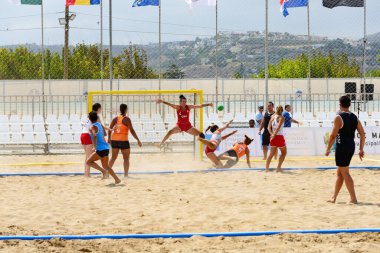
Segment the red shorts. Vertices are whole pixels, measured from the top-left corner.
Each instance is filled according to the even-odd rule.
[[[193,127],[190,122],[189,123],[183,124],[181,124],[177,123],[177,125],[181,130],[182,132],[186,132],[192,128],[193,128]]]
[[[92,141],[89,133],[82,133],[80,137],[81,143],[83,145],[88,145],[92,144]]]
[[[278,147],[281,148],[286,146],[285,140],[283,135],[276,135],[270,142],[270,146],[274,147]]]
[[[209,153],[214,153],[216,150],[216,148],[214,149],[209,148],[206,144],[205,154],[207,155]],[[212,141],[211,142],[215,144],[217,143],[213,141]]]

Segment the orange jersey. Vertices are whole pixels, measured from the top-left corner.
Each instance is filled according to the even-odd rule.
[[[239,144],[235,144],[233,148],[238,156],[240,158],[246,154],[246,151],[247,145],[238,143]]]
[[[123,123],[123,119],[126,117],[121,115],[117,117],[117,121],[114,127],[114,130],[112,136],[112,140],[115,141],[128,141],[129,128],[125,125]]]

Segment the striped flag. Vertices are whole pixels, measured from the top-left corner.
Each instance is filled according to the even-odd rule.
[[[323,6],[328,8],[332,8],[340,6],[355,7],[364,7],[364,0],[323,0]]]
[[[75,5],[99,5],[101,0],[66,0],[66,6]]]
[[[9,0],[10,2],[10,3],[18,5],[42,5],[42,0]]]
[[[159,0],[135,0],[133,4],[132,3],[132,7],[136,7],[149,6],[159,6]]]
[[[281,9],[280,9],[283,14],[284,18],[285,17],[289,15],[287,8],[300,7],[307,7],[308,3],[308,0],[280,0]]]

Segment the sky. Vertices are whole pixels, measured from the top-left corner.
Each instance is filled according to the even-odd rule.
[[[162,0],[162,41],[193,40],[197,37],[203,38],[215,35],[215,7],[199,6],[190,9],[184,0]],[[113,0],[113,43],[117,45],[158,43],[158,7],[147,7],[131,8],[133,0]],[[340,37],[358,39],[363,36],[363,8],[356,8],[340,7],[332,9],[322,7],[322,0],[310,0],[310,16],[311,34],[335,38]],[[40,6],[18,6],[10,4],[8,0],[0,0],[0,45],[33,43],[41,44],[41,31]],[[265,0],[218,0],[218,16],[219,30],[232,32],[263,31],[265,27]],[[69,11],[77,14],[76,19],[70,23],[70,44],[84,43],[100,43],[100,6],[72,6]],[[279,0],[268,0],[269,10],[269,32],[286,32],[294,34],[307,34],[307,8],[292,8],[288,10],[290,15],[284,19],[280,10]],[[64,28],[59,25],[58,18],[63,17],[65,0],[44,0],[44,6],[45,44],[63,44],[64,34]],[[380,0],[367,0],[367,34],[380,33]],[[104,44],[108,44],[108,23],[109,0],[104,0]]]

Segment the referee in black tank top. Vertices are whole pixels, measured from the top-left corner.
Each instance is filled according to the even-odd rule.
[[[272,116],[275,112],[274,111],[274,106],[273,102],[268,102],[267,107],[267,112],[265,112],[263,120],[261,121],[260,130],[259,128],[259,133],[260,135],[263,128],[264,130],[262,134],[262,144],[264,159],[265,160],[267,159],[268,147],[268,146],[270,143],[270,135],[268,129],[269,122]]]
[[[326,151],[326,156],[328,156],[331,148],[336,139],[336,147],[335,158],[337,169],[337,178],[335,186],[334,194],[329,201],[334,204],[344,181],[351,198],[349,203],[353,204],[357,204],[357,200],[354,187],[354,183],[349,171],[349,166],[355,151],[355,141],[354,143],[356,129],[360,136],[359,157],[361,161],[364,156],[365,133],[362,125],[355,114],[349,111],[349,108],[351,104],[351,99],[347,96],[343,96],[339,99],[340,105],[340,110],[334,120],[334,124]]]

